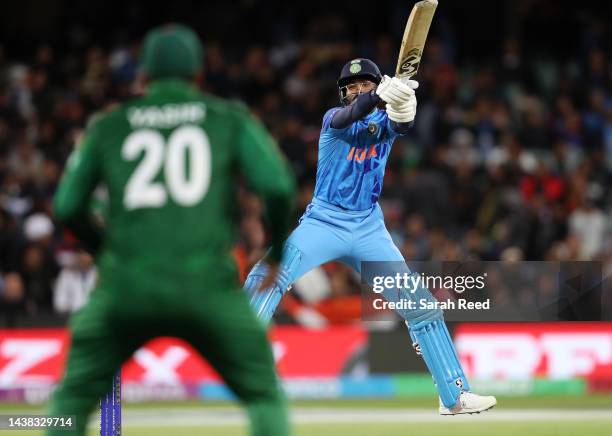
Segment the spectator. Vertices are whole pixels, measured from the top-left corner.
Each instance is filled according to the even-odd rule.
[[[47,256],[43,246],[36,244],[30,244],[25,249],[20,270],[25,289],[26,303],[27,312],[31,314],[42,313],[48,313],[52,311],[52,284],[56,273],[55,262]]]
[[[53,299],[53,306],[56,312],[62,314],[70,314],[80,309],[87,301],[90,293],[96,284],[97,276],[97,271],[91,255],[86,252],[81,250],[76,254],[74,265],[62,269],[60,273],[54,288]]]
[[[594,205],[593,201],[589,199],[585,199],[581,205],[570,214],[569,219],[569,225],[570,233],[579,244],[579,260],[587,260],[597,258],[602,252],[602,243],[604,239],[606,220],[605,214]]]
[[[16,317],[21,314],[25,313],[26,301],[23,283],[18,273],[10,273],[3,277],[0,274],[0,313],[2,313],[7,327],[13,327],[16,323]]]
[[[419,72],[419,111],[412,132],[396,141],[388,162],[382,201],[392,236],[408,260],[446,260],[469,257],[491,260],[514,258],[562,260],[609,258],[612,164],[612,76],[609,29],[589,36],[589,45],[581,52],[540,56],[525,37],[500,34],[496,53],[471,46],[476,29],[461,29],[461,36],[451,15],[442,30],[433,28]],[[85,284],[78,288],[79,278],[92,277],[91,267],[73,266],[61,272],[54,297],[50,286],[57,277],[57,246],[72,251],[74,242],[52,222],[50,204],[62,167],[86,121],[94,113],[144,88],[137,74],[138,42],[124,28],[120,28],[107,44],[90,44],[95,31],[58,34],[54,45],[43,43],[14,60],[15,50],[0,50],[0,243],[0,309],[15,322],[18,316],[50,310],[54,299],[58,311],[76,311],[78,297],[62,298],[57,295],[84,294]],[[373,18],[377,11],[356,8],[338,11],[329,3],[324,14],[315,13],[316,5],[309,5],[309,13],[281,14],[275,27],[258,31],[262,38],[254,38],[237,13],[231,17],[233,25],[249,34],[245,44],[240,32],[240,46],[217,35],[207,43],[204,87],[220,95],[244,100],[273,133],[299,179],[296,221],[311,199],[317,162],[317,139],[324,110],[338,104],[335,82],[341,66],[354,56],[369,56],[378,62],[384,73],[392,75],[405,20],[395,13],[392,27],[357,29],[349,24]],[[266,238],[260,199],[240,189],[239,205],[243,213],[236,253],[242,276],[266,251]],[[357,285],[342,268],[326,267],[318,270],[329,282],[329,294],[317,301],[299,301],[310,310],[336,307],[327,303],[351,297]],[[330,311],[311,318],[312,323],[349,320],[355,314]],[[257,2],[263,16],[276,12],[276,3]],[[567,28],[558,24],[546,30],[553,34]],[[524,10],[525,23],[538,9]],[[138,29],[147,23],[128,19]],[[576,40],[586,38],[579,25]],[[585,21],[589,29],[589,17],[575,13]],[[388,19],[383,6],[379,18]]]

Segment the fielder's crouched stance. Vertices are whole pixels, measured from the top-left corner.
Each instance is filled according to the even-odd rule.
[[[66,223],[81,241],[97,253],[100,281],[86,306],[71,319],[71,345],[65,375],[48,406],[49,415],[75,415],[76,430],[71,436],[85,436],[88,417],[98,400],[110,390],[112,378],[124,361],[146,342],[158,336],[174,336],[186,340],[206,358],[244,405],[251,423],[251,436],[289,436],[287,405],[274,369],[273,354],[261,322],[256,318],[238,282],[236,266],[231,251],[235,223],[231,207],[236,201],[232,184],[237,169],[268,206],[273,239],[271,259],[280,260],[295,184],[271,137],[243,107],[199,92],[193,82],[202,67],[202,47],[196,32],[176,23],[151,30],[143,42],[142,69],[150,81],[147,94],[111,109],[92,122],[80,147],[72,154],[54,200],[55,218]],[[107,187],[110,208],[104,233],[91,224],[88,213],[91,194],[101,182]],[[47,436],[67,434],[61,429],[48,429]]]
[[[395,137],[406,133],[411,126],[416,112],[415,81],[402,82],[399,78],[382,77],[378,67],[369,59],[354,59],[343,67],[338,83],[342,106],[331,109],[325,114],[319,142],[317,175],[314,197],[296,228],[286,242],[277,280],[270,288],[258,290],[268,270],[265,260],[258,262],[247,277],[245,288],[251,297],[251,303],[260,318],[267,320],[271,318],[283,295],[294,281],[314,267],[332,260],[339,260],[360,272],[361,261],[379,261],[400,262],[404,269],[390,274],[410,272],[400,252],[394,244],[385,226],[382,211],[377,202],[382,188],[385,166]],[[496,404],[495,398],[472,394],[446,326],[441,309],[416,309],[397,311],[406,321],[415,347],[422,355],[435,381],[440,397],[440,414],[473,413],[489,409]],[[403,299],[436,301],[428,289],[422,287],[412,293],[393,290],[382,293],[388,301]],[[378,108],[381,102],[386,104],[384,111]]]

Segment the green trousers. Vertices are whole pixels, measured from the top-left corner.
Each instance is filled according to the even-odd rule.
[[[71,434],[84,435],[89,415],[99,403],[100,398],[111,389],[112,377],[124,362],[142,345],[150,339],[161,336],[172,336],[184,339],[197,349],[217,371],[245,406],[251,423],[251,436],[287,436],[289,432],[286,404],[276,376],[271,348],[266,336],[264,326],[257,320],[248,303],[245,293],[239,289],[178,289],[174,293],[166,289],[155,291],[160,285],[151,279],[148,286],[140,286],[129,289],[115,289],[103,281],[92,293],[90,302],[71,319],[71,344],[64,378],[54,394],[48,407],[48,413],[54,415],[75,415],[77,431]],[[67,435],[65,431],[48,431],[47,435]]]

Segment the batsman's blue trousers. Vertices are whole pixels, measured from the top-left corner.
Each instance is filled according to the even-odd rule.
[[[260,285],[267,273],[267,267],[264,260],[257,263],[250,272],[245,284],[245,290],[249,293],[251,304],[260,319],[270,320],[282,297],[294,281],[308,271],[328,261],[336,260],[344,263],[361,273],[361,261],[389,262],[389,269],[384,275],[412,274],[386,228],[382,211],[378,204],[365,211],[348,211],[315,198],[307,208],[299,223],[286,242],[277,280],[272,286],[264,290],[259,290]],[[442,311],[438,309],[421,309],[418,304],[415,309],[397,310],[405,320],[414,345],[420,352],[435,381],[442,403],[449,408],[454,406],[462,390],[469,390],[469,386],[443,319]],[[430,291],[422,286],[412,292],[387,288],[382,294],[389,302],[403,299],[435,301]]]

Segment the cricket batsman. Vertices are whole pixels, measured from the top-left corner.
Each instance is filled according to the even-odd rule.
[[[412,274],[386,228],[378,200],[382,189],[385,166],[395,138],[408,132],[415,118],[417,103],[415,92],[419,84],[411,79],[405,82],[397,78],[383,77],[375,63],[367,59],[359,58],[350,61],[342,68],[338,82],[341,107],[330,108],[324,115],[318,148],[318,164],[314,197],[285,244],[277,280],[269,286],[267,258],[258,262],[251,271],[245,283],[245,288],[259,317],[266,320],[271,318],[283,295],[295,280],[314,267],[333,260],[341,261],[361,273],[362,261],[390,261],[400,274]],[[482,412],[494,406],[497,400],[491,396],[481,396],[471,393],[468,382],[460,363],[440,309],[415,309],[397,311],[405,320],[415,348],[423,357],[434,379],[440,398],[440,413],[445,415]],[[419,287],[412,293],[401,290],[388,290],[382,293],[387,300],[394,301],[398,299],[436,301],[427,288]]]
[[[245,406],[251,422],[252,436],[287,436],[289,432],[285,400],[276,377],[272,353],[262,323],[256,318],[240,285],[231,250],[235,227],[234,175],[238,170],[266,202],[273,241],[270,258],[279,261],[289,222],[295,182],[269,133],[242,106],[200,93],[193,83],[202,68],[203,49],[195,32],[181,25],[167,25],[148,32],[143,45],[142,68],[149,81],[147,96],[123,104],[98,117],[89,126],[81,146],[71,155],[54,200],[55,217],[69,226],[96,254],[101,278],[87,305],[71,319],[71,344],[65,376],[49,404],[50,415],[76,415],[77,435],[84,435],[89,413],[111,387],[112,377],[133,352],[150,339],[160,336],[176,336],[191,343],[213,366]],[[88,222],[88,206],[92,192],[101,183],[107,187],[110,204],[106,229],[103,234]]]

